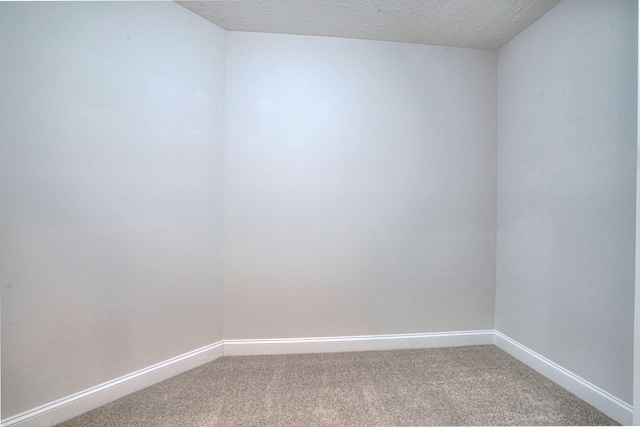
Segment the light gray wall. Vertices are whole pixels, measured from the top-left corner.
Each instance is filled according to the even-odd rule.
[[[496,329],[623,400],[632,402],[632,377],[636,158],[637,4],[634,0],[564,0],[499,51],[499,143]]]
[[[637,143],[636,148],[637,152],[636,175],[636,200],[635,259],[635,308],[634,345],[634,361],[633,370],[634,374],[633,391],[633,425],[640,425],[640,151],[637,150],[640,145],[640,135],[637,134]],[[640,120],[640,92],[637,92],[638,98],[638,117],[637,124]],[[640,41],[640,27],[637,34],[637,41]],[[640,70],[638,70],[638,81],[640,83]],[[637,17],[640,22],[640,8]],[[640,53],[637,54],[640,58]]]
[[[222,339],[221,199],[225,32],[173,2],[135,3],[47,3],[0,3],[1,58],[0,87],[0,283],[2,291],[2,417],[7,417]]]
[[[225,339],[331,336],[484,329],[493,327],[495,265],[496,149],[496,52],[409,44],[330,38],[229,32],[228,37],[225,154]]]

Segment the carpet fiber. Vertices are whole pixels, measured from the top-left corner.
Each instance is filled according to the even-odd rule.
[[[610,418],[493,345],[430,349],[263,356],[224,357],[125,397],[61,424],[65,427],[92,426],[259,426],[340,425],[344,426],[443,425],[619,425]]]

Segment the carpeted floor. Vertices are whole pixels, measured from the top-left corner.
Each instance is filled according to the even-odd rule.
[[[292,355],[225,357],[130,395],[61,424],[66,427],[89,426],[272,426],[339,425],[343,426],[446,425],[619,425],[599,411],[492,345],[431,349]]]

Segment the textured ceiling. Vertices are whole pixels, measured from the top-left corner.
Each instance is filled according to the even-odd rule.
[[[177,1],[182,5],[227,30],[325,36],[407,42],[475,48],[498,49],[559,2],[561,0],[213,0],[201,1]]]

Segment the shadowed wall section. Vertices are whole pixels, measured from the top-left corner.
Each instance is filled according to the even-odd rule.
[[[2,417],[7,417],[135,371],[222,339],[221,205],[225,32],[173,2],[125,3],[50,3],[0,4],[0,28],[7,43],[2,43],[0,67],[0,103],[3,124],[0,128],[0,263],[2,294]]]
[[[630,0],[608,1],[565,0],[501,49],[499,59],[499,151],[496,329],[517,341],[628,403],[632,403],[632,381],[636,162],[637,2]]]

